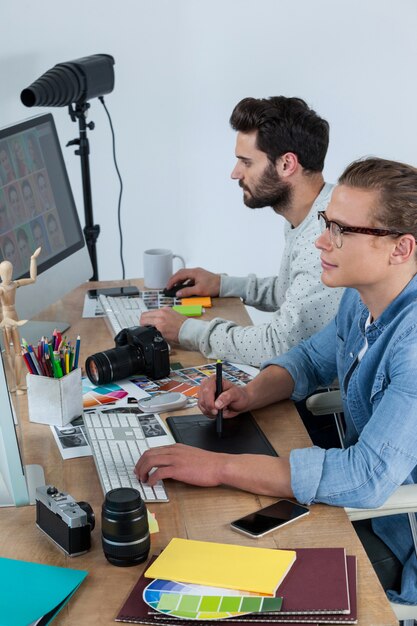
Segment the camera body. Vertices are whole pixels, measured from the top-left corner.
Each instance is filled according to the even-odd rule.
[[[127,345],[132,346],[142,352],[144,361],[143,373],[153,379],[159,379],[169,375],[170,370],[168,345],[160,332],[153,326],[139,326],[121,330],[115,337],[115,341],[116,347],[122,347]]]
[[[143,374],[152,379],[158,379],[168,376],[170,372],[169,351],[168,345],[160,332],[153,326],[137,326],[121,330],[115,337],[116,348],[95,354],[87,358],[85,366],[86,372],[92,383],[102,385],[134,375]]]
[[[61,549],[69,556],[78,556],[88,551],[91,545],[91,532],[94,528],[95,523],[94,514],[89,504],[84,502],[77,502],[68,494],[60,491],[52,485],[45,485],[36,488],[36,525]]]

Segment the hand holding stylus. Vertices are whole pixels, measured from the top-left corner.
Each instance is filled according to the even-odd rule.
[[[216,376],[211,376],[202,382],[199,389],[198,404],[200,410],[207,416],[213,418],[217,417],[219,408],[223,414],[223,418],[229,418],[234,416],[249,409],[249,397],[247,393],[246,387],[238,387],[234,385],[226,379],[222,379],[222,392],[216,399]]]

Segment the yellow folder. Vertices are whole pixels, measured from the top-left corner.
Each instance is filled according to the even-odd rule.
[[[233,545],[174,538],[146,571],[145,577],[169,580],[234,589],[266,595],[274,595],[277,588],[295,561],[296,555],[295,551]]]

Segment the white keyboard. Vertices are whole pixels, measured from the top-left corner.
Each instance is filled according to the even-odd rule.
[[[149,310],[141,297],[129,297],[125,296],[117,297],[112,297],[103,295],[99,295],[99,300],[105,314],[112,333],[116,335],[123,329],[140,325],[140,319],[141,313]]]
[[[161,480],[153,487],[139,481],[134,474],[134,468],[140,456],[149,448],[174,443],[174,439],[170,435],[161,419],[156,414],[144,414],[136,407],[106,408],[102,408],[84,412],[84,424],[91,447],[99,477],[104,493],[119,487],[132,487],[138,490],[144,502],[168,502],[168,497]]]

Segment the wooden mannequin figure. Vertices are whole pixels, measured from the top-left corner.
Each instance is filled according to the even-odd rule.
[[[20,321],[15,307],[16,295],[16,288],[34,283],[37,277],[37,258],[42,250],[40,246],[32,255],[30,261],[30,278],[25,278],[17,280],[12,280],[13,266],[9,261],[4,261],[0,263],[0,301],[2,312],[2,317],[0,325],[3,334],[5,355],[9,365],[10,370],[14,375],[14,383],[12,386],[11,391],[21,394],[25,392],[26,387],[21,381],[23,365],[23,358],[21,352],[21,341],[18,327],[24,324],[27,320]],[[13,355],[10,347],[13,346]]]

